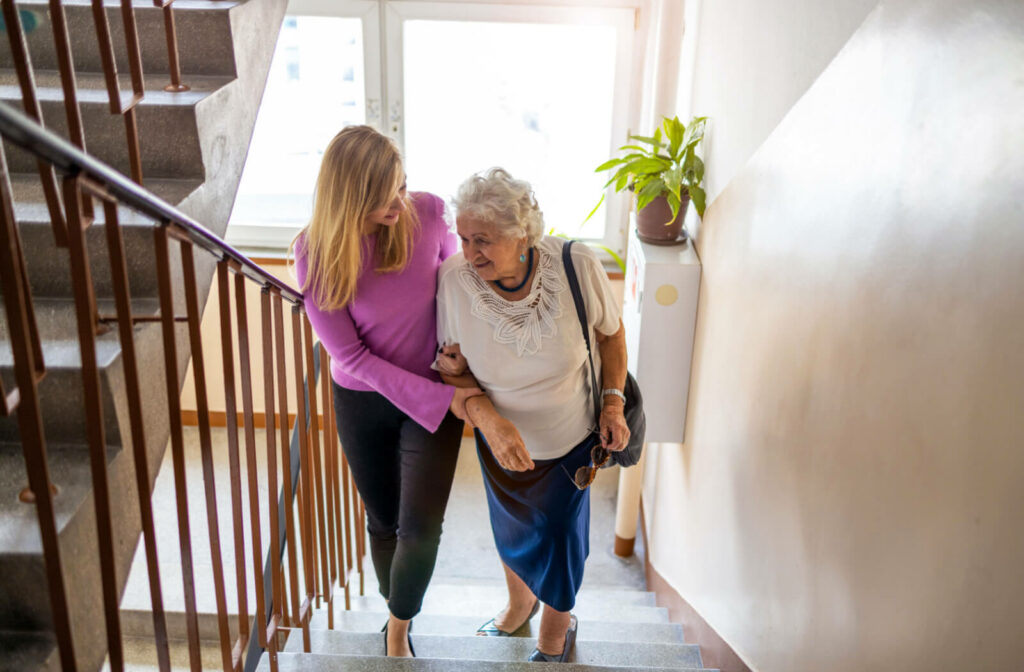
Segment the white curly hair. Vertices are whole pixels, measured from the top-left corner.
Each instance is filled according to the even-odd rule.
[[[495,167],[472,176],[461,184],[453,202],[457,216],[467,215],[491,224],[499,231],[500,235],[511,238],[526,237],[528,246],[532,247],[542,238],[544,226],[543,214],[538,205],[531,186],[527,181],[514,179],[504,168]]]

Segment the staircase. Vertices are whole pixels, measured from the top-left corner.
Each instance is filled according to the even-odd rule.
[[[310,624],[310,651],[304,653],[302,632],[294,629],[276,657],[281,672],[379,671],[398,670],[506,671],[547,669],[551,664],[525,662],[535,645],[541,615],[535,617],[526,636],[511,638],[476,638],[475,630],[503,607],[507,597],[486,511],[485,494],[472,439],[463,442],[448,508],[436,568],[420,614],[413,620],[412,640],[418,659],[385,658],[382,628],[388,617],[384,600],[380,597],[368,555],[365,559],[365,586],[362,597],[354,590],[349,611],[345,609],[340,589],[336,589],[333,630],[329,625],[325,604],[315,611]],[[643,563],[637,556],[621,560],[611,549],[618,478],[617,468],[601,471],[591,489],[591,548],[582,589],[574,611],[580,622],[572,665],[555,669],[586,670],[703,670],[698,645],[685,643],[681,625],[669,622],[667,609],[656,606],[654,594],[643,590]],[[145,585],[133,579],[121,604],[126,636],[133,638],[130,672],[153,671],[152,630]],[[200,591],[200,631],[204,641],[204,660],[217,661],[215,615],[207,591]],[[167,604],[173,637],[184,640],[180,604]],[[162,472],[153,498],[170,503],[171,494]],[[271,670],[268,654],[263,654],[258,669],[264,672]],[[187,657],[179,650],[180,669],[187,668]]]
[[[547,669],[552,665],[525,662],[535,646],[540,617],[534,618],[529,636],[509,638],[476,637],[472,633],[504,604],[507,598],[503,586],[496,584],[452,584],[432,583],[422,613],[414,619],[412,639],[418,660],[383,658],[383,636],[379,631],[388,618],[382,600],[375,595],[362,598],[353,606],[362,610],[336,613],[336,630],[327,630],[324,614],[315,615],[311,630],[311,653],[301,653],[301,638],[290,639],[279,659],[281,671],[328,672],[358,670],[395,670],[488,672]],[[703,670],[698,646],[683,643],[681,625],[669,623],[666,610],[655,606],[653,592],[602,587],[583,588],[574,611],[580,621],[572,669],[584,671],[617,670]],[[265,672],[271,668],[265,659],[258,668]]]
[[[224,235],[286,0],[177,0],[174,5],[183,82],[191,89],[173,94],[162,89],[170,80],[162,10],[137,0],[133,4],[138,23],[146,94],[137,107],[143,186],[220,235]],[[52,481],[57,488],[54,504],[78,670],[98,670],[106,653],[94,506],[86,436],[81,365],[67,248],[57,247],[34,156],[4,141],[8,171],[47,370],[39,390]],[[0,419],[0,670],[59,669],[36,507],[18,501],[27,481],[16,416]],[[120,344],[116,328],[96,337],[112,508],[117,584],[123,589],[141,532],[139,513]],[[127,174],[131,174],[123,118],[111,114],[89,0],[64,0],[87,152]],[[36,89],[46,128],[68,138],[68,132],[48,1],[21,0],[17,3],[33,67]],[[127,253],[133,310],[136,316],[155,316],[158,310],[152,221],[122,206],[119,210]],[[158,367],[147,367],[143,390],[146,449],[151,485],[168,444],[169,422],[163,376]],[[89,257],[100,314],[113,314],[113,287],[102,225],[87,230]],[[21,111],[22,99],[7,34],[0,36],[0,101]],[[113,37],[122,91],[131,91],[119,2],[104,1]],[[159,324],[142,322],[135,327],[137,356],[143,364],[163,361]],[[15,387],[7,317],[0,321],[0,375],[7,391]],[[204,302],[211,283],[214,259],[198,254],[197,292]],[[179,347],[179,381],[187,365],[187,350]],[[172,277],[179,285],[182,271],[172,259]],[[104,222],[103,209],[96,207],[96,224]],[[182,329],[178,343],[188,342]]]
[[[224,234],[286,1],[282,0],[178,0],[174,3],[185,93],[161,89],[170,78],[161,11],[149,1],[135,1],[148,91],[138,108],[143,186],[220,236]],[[109,666],[95,510],[76,314],[67,248],[56,246],[35,157],[4,140],[7,170],[47,372],[38,386],[51,479],[58,490],[53,500],[75,658],[63,669],[94,670]],[[525,660],[535,645],[537,617],[527,638],[476,638],[472,633],[505,603],[504,587],[493,572],[474,575],[440,571],[432,585],[412,636],[419,659],[385,659],[380,629],[388,615],[371,579],[347,610],[344,599],[335,599],[332,619],[318,601],[310,625],[309,653],[299,629],[292,629],[274,665],[268,652],[258,659],[259,670],[512,670],[537,668]],[[0,417],[0,670],[61,670],[36,507],[18,500],[27,483],[18,420]],[[155,669],[146,656],[154,636],[141,534],[124,358],[116,327],[111,323],[95,340],[114,541],[114,564],[128,669]],[[655,606],[653,595],[596,571],[599,581],[585,584],[575,611],[581,623],[572,668],[582,670],[702,670],[698,647],[683,643],[681,626],[669,623],[666,610]],[[89,0],[64,0],[87,151],[126,175],[132,170],[121,117],[110,114]],[[142,366],[145,461],[158,526],[175,505],[167,447],[171,429],[163,369],[161,323],[142,321],[134,326],[134,343]],[[484,564],[497,571],[473,450],[466,445],[442,546],[450,565]],[[49,130],[68,134],[47,0],[24,0],[17,3],[26,33],[42,115]],[[133,315],[145,318],[160,315],[152,220],[120,205]],[[190,668],[180,581],[180,560],[164,561],[175,552],[175,521],[157,532],[173,670]],[[99,314],[113,314],[115,293],[104,237],[104,212],[97,206],[95,224],[85,232]],[[203,668],[222,668],[210,578],[197,577]],[[21,93],[7,41],[0,39],[0,101],[21,109]],[[11,325],[0,320],[0,374],[6,391],[14,388]],[[189,478],[193,538],[205,535],[201,478]],[[127,70],[118,3],[105,0],[122,80]],[[215,259],[200,253],[196,278],[201,303],[210,290]],[[186,469],[199,470],[200,459],[196,430],[186,430]],[[185,324],[178,327],[177,375],[180,382],[189,362]],[[614,474],[609,470],[598,479],[593,492],[603,488],[614,496]],[[612,539],[610,530],[597,529],[588,577],[602,541]],[[173,284],[183,282],[182,257],[171,257]],[[221,519],[222,546],[231,546],[226,512]],[[175,315],[185,313],[183,292],[175,290]],[[223,445],[217,444],[213,459],[225,461]],[[232,558],[225,557],[225,577],[233,575]],[[234,604],[229,577],[228,604]],[[612,520],[610,509],[598,519]]]

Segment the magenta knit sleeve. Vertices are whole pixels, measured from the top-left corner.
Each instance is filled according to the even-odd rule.
[[[431,432],[436,431],[449,409],[456,388],[410,372],[372,353],[360,338],[347,308],[328,312],[321,311],[307,296],[305,307],[310,323],[337,367],[353,378],[358,379],[385,397],[416,422]],[[304,256],[296,253],[296,272],[300,282],[304,281],[306,272]]]

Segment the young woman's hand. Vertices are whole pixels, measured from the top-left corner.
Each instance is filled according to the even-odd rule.
[[[468,362],[462,354],[459,344],[454,344],[443,346],[437,359],[437,363],[440,373],[451,376],[459,376],[466,372],[468,368]]]
[[[599,421],[601,436],[602,446],[609,451],[615,452],[623,450],[626,446],[631,434],[624,416],[624,403],[616,397],[606,397]]]
[[[459,419],[472,425],[466,409],[466,401],[471,397],[483,395],[485,393],[478,387],[456,387],[454,395],[450,405],[451,412]]]

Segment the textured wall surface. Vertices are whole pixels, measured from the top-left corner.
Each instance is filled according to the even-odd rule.
[[[1020,535],[1024,476],[1024,208],[1024,5],[1011,1],[901,0],[881,3],[707,211],[698,246],[704,264],[685,445],[653,447],[648,457],[644,494],[652,563],[756,671],[853,671],[877,665],[893,670],[1020,669],[1024,648],[1020,631],[1024,600],[1024,535]]]
[[[710,201],[721,192],[834,57],[872,9],[878,0],[846,0],[827,2],[816,0],[686,0],[681,71],[677,106],[681,119],[697,114],[711,118],[704,149],[707,165],[706,185]]]

